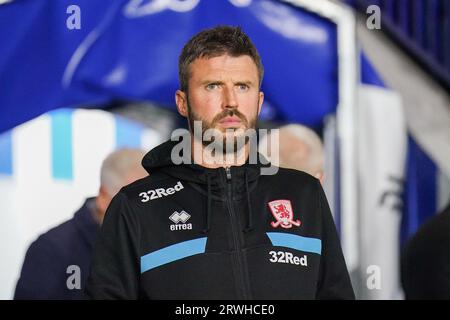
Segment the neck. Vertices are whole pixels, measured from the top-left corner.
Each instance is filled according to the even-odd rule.
[[[191,143],[192,157],[195,163],[201,166],[208,168],[218,168],[222,167],[224,168],[232,166],[239,166],[244,165],[249,155],[249,143],[247,143],[243,146],[241,150],[232,153],[226,154],[222,152],[219,152],[220,156],[212,154],[213,149],[211,144],[211,147],[204,146],[203,143],[191,135]]]
[[[88,207],[95,222],[99,224],[100,225],[102,224],[104,215],[101,211],[98,206],[97,199],[96,200],[89,203]]]
[[[104,216],[104,213],[102,212],[97,207],[94,213],[94,218],[99,225],[102,225],[103,220]]]

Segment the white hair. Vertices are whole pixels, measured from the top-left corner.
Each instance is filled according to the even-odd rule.
[[[279,163],[273,163],[277,166],[295,169],[304,171],[314,175],[319,172],[323,172],[324,164],[323,146],[320,137],[311,129],[305,126],[298,124],[289,124],[279,128],[279,148],[280,152],[279,157]],[[297,139],[297,142],[302,144],[305,148],[299,148],[294,145],[286,145],[286,133]],[[270,140],[268,135],[261,138],[259,145],[260,152],[270,160],[270,158],[277,159],[275,158],[263,153],[265,148],[260,148]],[[287,153],[282,150],[286,151],[285,147],[288,147]]]
[[[126,183],[130,174],[139,170],[144,170],[141,165],[141,162],[146,152],[140,149],[126,148],[121,148],[109,154],[102,163],[100,176],[101,185],[106,188],[111,195],[115,195]]]

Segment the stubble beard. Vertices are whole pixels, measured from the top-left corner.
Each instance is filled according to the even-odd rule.
[[[256,128],[257,114],[249,121],[241,112],[236,109],[225,109],[214,117],[210,122],[202,118],[199,114],[195,113],[187,97],[188,116],[189,130],[191,134],[197,141],[201,141],[202,145],[205,147],[215,141],[214,136],[212,141],[204,139],[206,131],[211,129],[219,131],[223,148],[223,153],[226,154],[231,152],[234,153],[238,152],[248,143],[249,139],[246,135],[246,130]],[[223,118],[235,116],[239,118],[241,122],[241,127],[237,128],[227,128],[225,131],[218,128],[219,123]],[[199,134],[194,128],[194,121],[201,121],[201,137]],[[239,141],[245,138],[245,141]],[[259,98],[258,100],[258,106],[259,104]]]

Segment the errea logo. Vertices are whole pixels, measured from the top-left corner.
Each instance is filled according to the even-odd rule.
[[[182,210],[181,212],[176,212],[178,211],[173,212],[169,219],[175,223],[175,224],[170,225],[170,229],[171,231],[180,230],[191,230],[192,228],[192,223],[190,223],[186,224],[186,223],[189,219],[191,216],[186,211]],[[181,223],[181,224],[178,223],[182,222]]]
[[[154,200],[162,197],[171,195],[178,191],[182,190],[184,187],[180,181],[178,181],[174,187],[166,188],[168,189],[162,188],[160,188],[143,192],[140,193],[139,196],[142,197],[141,202],[147,202],[150,200]]]
[[[177,224],[181,221],[182,223],[186,223],[189,220],[190,216],[188,213],[183,210],[180,212],[176,212],[178,211],[173,212],[173,214],[168,218],[171,220],[176,224]]]

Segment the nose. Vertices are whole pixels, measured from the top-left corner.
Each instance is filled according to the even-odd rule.
[[[223,107],[226,109],[236,109],[238,106],[235,90],[234,92],[233,88],[225,87],[223,91]]]

